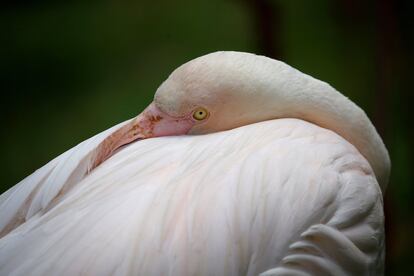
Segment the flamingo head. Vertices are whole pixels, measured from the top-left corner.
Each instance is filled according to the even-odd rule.
[[[252,54],[233,52],[216,52],[193,60],[177,68],[160,86],[157,90],[153,101],[133,122],[130,132],[131,137],[140,138],[147,138],[174,135],[197,134],[210,133],[233,128],[267,119],[275,112],[267,114],[265,109],[259,108],[266,102],[262,96],[254,98],[257,90],[261,90],[260,85],[261,80],[257,71],[257,66],[251,66],[256,58],[264,58]],[[266,85],[264,77],[261,85]],[[241,66],[245,69],[240,70]]]
[[[156,92],[154,100],[143,112],[107,137],[100,145],[93,167],[97,166],[107,159],[120,147],[137,140],[165,136],[209,133],[232,128],[262,120],[254,116],[257,111],[257,105],[252,104],[249,92],[255,88],[249,86],[247,81],[239,82],[240,78],[251,78],[251,76],[241,76],[242,71],[237,69],[241,66],[248,67],[245,60],[246,56],[251,58],[258,57],[252,54],[231,52],[217,52],[200,57],[188,62],[176,69],[160,86]]]

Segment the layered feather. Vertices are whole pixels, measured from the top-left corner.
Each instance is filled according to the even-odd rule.
[[[94,162],[98,147],[109,135],[130,121],[126,121],[100,133],[72,148],[54,159],[27,177],[0,196],[0,237],[5,235],[18,226],[36,215],[40,216],[77,184],[88,174]]]
[[[57,158],[2,196],[1,218],[7,213],[6,221],[19,220],[19,216],[24,215],[25,221],[0,240],[0,275],[259,275],[375,275],[382,274],[383,242],[383,221],[381,192],[370,165],[354,146],[333,132],[297,119],[281,119],[258,123],[223,132],[199,136],[166,137],[144,140],[125,147],[87,175],[87,163],[79,167],[67,160],[83,160],[94,148],[95,140],[73,149]],[[59,197],[59,192],[68,182],[71,188]]]

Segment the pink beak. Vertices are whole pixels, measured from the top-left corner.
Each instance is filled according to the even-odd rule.
[[[131,121],[114,132],[103,140],[98,147],[96,152],[96,156],[91,169],[94,169],[111,156],[112,156],[114,152],[122,146],[137,140],[155,137],[181,135],[187,134],[194,124],[194,122],[191,118],[185,117],[173,117],[163,112],[152,102],[144,111]]]

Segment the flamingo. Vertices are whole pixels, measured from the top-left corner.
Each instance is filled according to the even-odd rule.
[[[384,223],[382,195],[386,188],[390,169],[388,153],[379,135],[363,110],[328,84],[303,73],[280,61],[249,53],[222,51],[205,55],[190,61],[179,67],[157,89],[153,102],[138,116],[113,127],[83,142],[54,159],[0,196],[0,275],[382,275],[384,260]]]

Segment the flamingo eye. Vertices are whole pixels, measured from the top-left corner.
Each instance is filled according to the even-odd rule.
[[[193,118],[198,121],[200,121],[206,119],[208,115],[208,111],[204,108],[200,107],[195,110],[194,110],[193,114]]]

